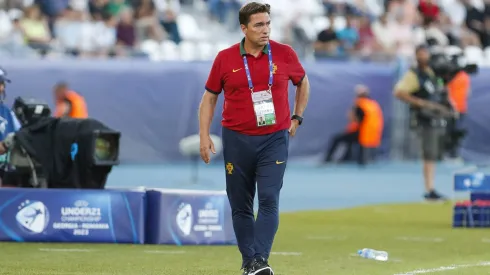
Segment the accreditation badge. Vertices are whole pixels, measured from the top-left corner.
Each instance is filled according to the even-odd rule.
[[[264,91],[254,92],[252,94],[252,98],[257,125],[258,127],[274,125],[276,124],[276,118],[274,105],[272,97],[272,93],[269,89]]]

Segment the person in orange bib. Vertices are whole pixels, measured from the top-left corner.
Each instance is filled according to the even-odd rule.
[[[448,136],[451,136],[451,146],[449,146],[449,156],[454,159],[459,157],[459,151],[461,144],[462,140],[467,133],[467,132],[464,126],[464,120],[467,112],[468,106],[468,98],[470,93],[471,85],[471,80],[469,74],[464,71],[460,71],[450,80],[447,86],[448,90],[449,98],[454,108],[459,114],[458,118],[450,120],[449,119],[446,131]]]
[[[357,162],[361,165],[365,165],[369,157],[369,151],[379,147],[381,142],[384,123],[382,110],[377,102],[369,97],[369,91],[367,87],[363,85],[359,85],[355,87],[356,93],[356,100],[353,109],[349,111],[349,123],[344,132],[339,134],[334,137],[329,147],[325,160],[327,163],[332,161],[333,155],[341,143],[345,143],[347,146],[346,152],[341,160],[344,161],[351,159],[352,147],[355,143],[360,145],[360,151],[357,157]]]
[[[64,117],[83,119],[88,117],[88,113],[85,100],[81,95],[70,89],[67,83],[62,82],[55,85],[54,89],[54,93],[56,105],[54,116],[59,118]]]

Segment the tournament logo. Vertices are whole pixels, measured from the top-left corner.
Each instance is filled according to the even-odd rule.
[[[226,167],[225,167],[227,171],[227,173],[231,175],[233,173],[234,167],[232,163],[230,162],[229,161],[226,165]]]
[[[19,210],[16,215],[16,220],[19,226],[25,231],[31,234],[38,234],[43,232],[47,228],[49,221],[49,212],[46,206],[42,202],[38,201],[32,201],[26,200],[19,205],[18,210]]]
[[[176,222],[178,227],[184,236],[186,236],[190,235],[192,228],[193,223],[192,206],[189,204],[183,203],[179,206],[178,211],[176,217]]]
[[[486,176],[482,173],[476,173],[464,180],[463,185],[464,183],[465,187],[470,188],[470,187],[477,188],[481,186],[485,177]]]

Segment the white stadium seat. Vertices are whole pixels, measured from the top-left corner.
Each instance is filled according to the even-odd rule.
[[[484,57],[482,49],[478,47],[474,46],[469,46],[464,49],[464,54],[469,64],[476,64],[480,65],[483,63],[483,59]]]
[[[313,28],[315,29],[316,33],[318,33],[326,29],[330,26],[330,22],[328,18],[325,16],[318,16],[313,19]]]
[[[157,61],[160,59],[160,46],[157,41],[151,40],[144,40],[140,45],[140,50],[145,53],[149,55],[150,60]]]
[[[335,30],[341,30],[345,28],[347,24],[345,17],[340,16],[336,16],[334,20],[334,26]]]
[[[168,40],[161,42],[160,49],[161,55],[163,60],[180,60],[180,57],[178,47],[175,42]]]
[[[216,56],[217,52],[216,48],[214,48],[212,44],[207,42],[199,42],[197,45],[197,55],[198,53],[197,59],[202,60],[211,60]]]
[[[181,59],[185,61],[189,61],[194,60],[197,58],[197,49],[194,43],[189,41],[182,41],[179,45],[179,50]]]
[[[192,16],[188,14],[182,13],[184,14],[180,14],[177,18],[177,23],[179,31],[180,34],[183,40],[199,40],[204,38],[204,33],[200,28],[195,18]]]

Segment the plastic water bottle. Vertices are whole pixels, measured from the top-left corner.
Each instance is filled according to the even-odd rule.
[[[358,251],[358,255],[364,258],[371,259],[379,261],[387,261],[388,259],[388,253],[385,251],[378,251],[373,249],[365,248]]]

